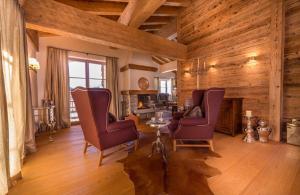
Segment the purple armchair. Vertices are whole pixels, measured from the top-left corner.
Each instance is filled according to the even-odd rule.
[[[84,88],[79,87],[74,89],[71,93],[75,103],[76,108],[84,135],[85,141],[84,153],[86,153],[88,147],[93,146],[100,150],[100,157],[99,166],[101,165],[103,157],[103,150],[131,141],[135,140],[135,150],[137,147],[137,141],[139,137],[134,121],[130,120],[116,121],[114,116],[108,112],[111,99],[111,93],[108,89]]]
[[[196,147],[210,147],[212,151],[214,150],[213,145],[213,141],[212,141],[214,129],[217,121],[220,108],[222,102],[224,97],[224,93],[225,93],[224,89],[216,88],[212,88],[205,91],[203,96],[203,91],[197,91],[199,90],[193,92],[193,98],[194,104],[199,101],[199,105],[201,102],[201,107],[204,117],[186,118],[179,118],[177,128],[175,129],[174,120],[170,123],[174,125],[173,127],[169,127],[173,140],[173,149],[175,152],[177,147],[189,147],[187,146]],[[209,144],[195,144],[193,145],[189,144],[185,144],[181,141],[187,141],[185,140],[207,141]],[[180,139],[181,144],[176,143]]]
[[[192,93],[193,107],[198,106],[200,106],[202,110],[202,103],[205,91],[206,90],[194,90]],[[168,126],[168,127],[171,132],[173,132],[177,129],[179,122],[180,119],[183,118],[184,112],[178,112],[173,114],[173,118],[171,122]]]

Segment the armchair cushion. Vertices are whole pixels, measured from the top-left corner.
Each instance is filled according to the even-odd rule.
[[[207,118],[197,117],[191,117],[189,118],[184,118],[180,119],[179,124],[179,125],[188,126],[204,125],[208,125],[208,121]]]
[[[108,124],[107,130],[108,132],[112,132],[124,129],[132,128],[133,126],[135,129],[135,124],[133,120],[123,120],[119,121]]]

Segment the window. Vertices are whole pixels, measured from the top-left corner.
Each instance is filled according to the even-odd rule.
[[[106,67],[105,62],[99,61],[93,61],[81,59],[71,58],[69,58],[68,67],[69,65],[69,83],[70,91],[75,88],[81,86],[79,87],[94,88],[105,88],[106,86]],[[77,122],[79,121],[77,112],[76,111],[74,101],[72,97],[70,92],[70,119],[72,123]]]
[[[167,93],[171,95],[172,87],[172,80],[170,79],[160,79],[160,93]]]

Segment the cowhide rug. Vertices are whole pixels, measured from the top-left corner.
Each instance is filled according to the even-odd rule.
[[[161,138],[166,147],[168,155],[167,158],[167,164],[164,163],[160,154],[156,154],[149,158],[148,156],[151,151],[151,144],[155,139],[155,134],[142,134],[140,141],[138,150],[129,154],[127,158],[121,161],[124,163],[124,169],[129,175],[135,186],[135,191],[137,195],[157,195],[161,194],[178,195],[182,195],[213,194],[208,185],[208,184],[206,179],[221,173],[216,169],[207,165],[204,161],[209,157],[219,157],[218,155],[205,148],[180,148],[175,152],[171,151],[171,141],[166,135]]]

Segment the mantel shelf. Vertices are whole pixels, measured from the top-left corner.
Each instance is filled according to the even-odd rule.
[[[158,94],[158,90],[125,90],[121,91],[121,94],[124,95],[134,95],[149,94]]]

